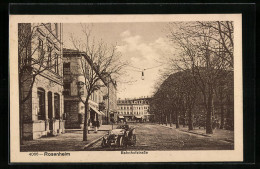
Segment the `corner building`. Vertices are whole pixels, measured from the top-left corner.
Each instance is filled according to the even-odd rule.
[[[84,78],[81,65],[83,61],[90,70],[91,68],[90,64],[85,53],[84,52],[80,52],[76,50],[70,49],[63,49],[64,57],[63,61],[64,75],[64,110],[66,118],[66,122],[65,127],[69,129],[70,128],[74,129],[79,128],[83,129],[84,125],[85,111],[85,106],[79,98],[79,92],[83,101],[85,100],[84,96],[85,96],[87,91],[85,85],[79,90],[77,85],[79,81],[84,83]],[[98,90],[94,91],[90,97],[89,102],[90,112],[88,118],[92,124],[95,121],[99,121],[101,125],[106,115],[103,111],[100,111],[99,105],[104,102],[104,97],[107,93],[107,87],[104,80],[99,80],[97,83],[102,87]]]
[[[36,139],[42,136],[55,135],[65,132],[63,116],[63,84],[62,51],[62,24],[58,23],[20,23],[18,26],[18,41],[21,42],[24,33],[33,32],[33,36],[30,40],[25,53],[21,53],[19,56],[20,61],[19,64],[26,62],[30,62],[29,64],[31,68],[25,76],[23,76],[24,83],[20,86],[20,98],[25,98],[31,89],[32,93],[29,98],[22,105],[20,102],[20,106],[22,129],[22,134],[24,139]],[[54,65],[36,75],[35,81],[33,83],[33,73],[40,67],[46,67],[45,63],[37,62],[41,56],[43,60],[47,60],[47,64]],[[22,46],[26,43],[19,43],[18,49],[21,50]],[[32,88],[30,89],[30,84],[33,84]]]

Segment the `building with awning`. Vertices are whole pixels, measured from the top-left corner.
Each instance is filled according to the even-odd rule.
[[[144,117],[142,116],[135,116],[136,119],[142,119]]]
[[[83,75],[81,67],[77,65],[81,65],[82,61],[86,61],[86,65],[90,70],[92,69],[98,73],[91,64],[94,64],[88,58],[85,52],[81,52],[76,50],[71,49],[67,49],[63,48],[63,58],[64,56],[63,64],[65,68],[66,72],[64,74],[64,112],[66,115],[66,119],[65,128],[84,128],[85,110],[85,105],[82,101],[84,101],[88,91],[85,86],[84,80],[85,78]],[[105,79],[101,79],[96,82],[96,85],[102,87],[99,87],[93,92],[91,94],[88,101],[89,105],[89,111],[88,122],[89,124],[94,121],[98,120],[100,125],[102,124],[102,119],[105,115],[101,110],[99,104],[105,102],[103,96],[106,94],[107,88]],[[80,94],[80,99],[79,97]]]
[[[105,116],[105,114],[101,111],[97,110],[96,108],[90,105],[91,110],[92,110],[98,115]]]
[[[124,116],[118,116],[119,119],[124,119]]]
[[[100,126],[102,123],[102,116],[106,116],[105,115],[102,111],[100,111],[96,108],[94,106],[90,105],[90,122],[93,123],[95,121],[99,121]]]

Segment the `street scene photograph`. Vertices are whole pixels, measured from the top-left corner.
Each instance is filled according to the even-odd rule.
[[[236,56],[234,50],[235,43],[234,36],[235,25],[233,20],[206,20],[199,21],[135,22],[52,23],[18,23],[18,72],[19,94],[19,132],[17,137],[20,152],[32,152],[31,156],[42,155],[41,152],[78,151],[82,152],[105,151],[141,151],[220,150],[234,150],[235,145],[234,138],[236,129],[234,123],[236,114],[234,110],[234,60]]]

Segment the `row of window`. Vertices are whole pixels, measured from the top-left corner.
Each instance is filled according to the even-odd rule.
[[[59,56],[54,50],[55,47],[52,47],[51,41],[50,43],[48,40],[47,48],[47,52],[45,53],[43,40],[39,38],[38,41],[38,62],[43,65],[48,67],[51,70],[58,74],[60,73],[59,70]],[[48,56],[47,57],[47,58],[44,57]]]
[[[149,102],[147,101],[141,100],[143,101],[139,101],[125,100],[118,100],[118,103],[133,104],[149,104]]]
[[[133,109],[140,109],[138,110],[143,109],[148,109],[148,107],[133,107]],[[132,109],[132,107],[120,107],[121,111],[122,110]]]
[[[119,114],[123,114],[130,115],[132,114],[136,115],[140,115],[147,114],[147,112],[119,112]]]
[[[64,95],[66,96],[70,96],[71,94],[71,83],[69,82],[64,82]],[[103,100],[101,94],[98,94],[95,92],[91,94],[90,99],[91,100],[93,100],[95,102],[102,102]]]

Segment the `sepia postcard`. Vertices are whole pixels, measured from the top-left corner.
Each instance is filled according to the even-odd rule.
[[[243,110],[242,69],[242,14],[157,14],[155,15],[10,15],[9,32],[10,101],[10,163],[17,163],[85,163],[108,162],[228,162],[243,161]]]

